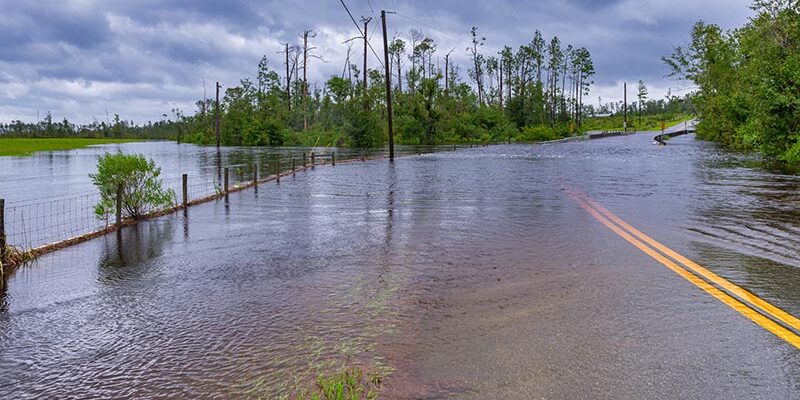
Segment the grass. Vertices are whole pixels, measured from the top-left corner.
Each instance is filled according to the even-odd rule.
[[[667,127],[675,125],[693,118],[690,114],[670,114],[648,115],[643,115],[639,125],[639,116],[635,114],[628,114],[628,129],[639,131],[660,131],[661,122],[664,121]],[[615,131],[624,129],[624,119],[622,113],[607,117],[603,117],[589,118],[585,119],[581,127],[584,131]]]
[[[35,259],[38,255],[34,250],[24,251],[12,246],[7,246],[4,250],[0,248],[0,279],[9,274],[22,265]]]
[[[139,140],[123,139],[111,139],[101,138],[97,139],[91,138],[0,138],[0,156],[29,156],[36,152],[66,150],[82,148],[93,145],[135,142]]]
[[[337,373],[327,376],[322,375],[317,378],[316,386],[312,389],[302,391],[296,398],[300,400],[371,400],[376,399],[383,380],[382,376],[378,374],[364,374],[360,368],[349,368]]]

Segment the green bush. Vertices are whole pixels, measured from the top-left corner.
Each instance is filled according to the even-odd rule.
[[[545,126],[531,126],[524,129],[521,134],[516,137],[517,141],[527,142],[540,141],[546,141],[558,139],[559,137],[558,133],[552,128]]]
[[[95,207],[95,214],[100,219],[108,220],[111,215],[115,214],[117,193],[118,187],[122,184],[122,211],[123,217],[138,219],[151,212],[174,205],[176,196],[174,190],[162,188],[162,182],[159,178],[161,170],[152,159],[148,159],[141,155],[134,154],[130,155],[119,153],[115,154],[107,153],[98,158],[97,173],[89,175],[100,194],[100,201]]]

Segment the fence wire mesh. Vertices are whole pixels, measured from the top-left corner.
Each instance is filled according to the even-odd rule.
[[[5,230],[8,244],[24,250],[33,249],[61,242],[97,232],[115,223],[114,216],[98,216],[95,212],[95,207],[100,201],[100,193],[63,195],[16,203],[5,203]],[[250,185],[257,176],[259,180],[274,178],[277,174],[291,171],[293,158],[276,158],[257,164],[244,164],[204,167],[198,173],[187,175],[187,201],[190,203],[222,195],[224,191],[224,172],[227,167],[229,189]],[[175,192],[175,199],[171,208],[183,204],[183,180],[181,176],[162,179],[162,186]],[[314,164],[331,163],[330,156],[318,155]],[[299,157],[294,160],[294,165],[299,168],[303,166],[303,159]],[[361,158],[355,154],[340,160]],[[310,167],[312,161],[310,154],[305,160]]]

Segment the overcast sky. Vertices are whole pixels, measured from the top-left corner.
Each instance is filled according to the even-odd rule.
[[[0,121],[32,121],[49,110],[57,121],[65,117],[82,123],[105,119],[107,112],[138,123],[158,119],[175,106],[187,113],[194,112],[194,101],[203,97],[203,78],[210,98],[216,79],[226,86],[235,86],[241,78],[254,76],[260,56],[267,55],[272,68],[282,72],[281,42],[301,43],[298,34],[312,28],[318,35],[310,41],[325,63],[315,59],[309,67],[309,79],[320,84],[333,74],[341,73],[347,47],[341,43],[359,33],[338,0],[237,0],[215,1],[191,0],[135,0],[113,1],[78,0],[42,1],[0,0]],[[623,81],[646,81],[652,98],[661,98],[669,87],[678,95],[688,90],[686,84],[663,78],[667,71],[659,57],[669,54],[673,46],[687,43],[690,26],[699,19],[732,29],[747,22],[750,0],[550,0],[532,1],[486,0],[346,0],[355,18],[374,16],[370,34],[373,47],[381,55],[382,47],[379,25],[380,9],[398,12],[387,17],[390,35],[408,36],[409,29],[416,28],[437,41],[439,56],[452,49],[457,63],[465,64],[470,28],[475,25],[487,40],[482,52],[492,55],[506,44],[515,48],[531,40],[536,29],[541,30],[547,39],[557,34],[563,43],[590,49],[597,72],[590,102],[621,99]],[[372,54],[369,61],[373,68],[379,64]]]

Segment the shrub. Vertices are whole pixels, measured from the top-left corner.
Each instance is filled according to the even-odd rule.
[[[552,128],[545,126],[531,126],[524,129],[521,135],[517,136],[517,140],[520,141],[530,142],[533,141],[543,141],[554,140],[559,138],[557,132]]]
[[[174,190],[170,189],[165,190],[159,177],[161,170],[152,159],[148,159],[141,155],[113,154],[107,153],[98,158],[97,173],[90,176],[94,184],[100,191],[100,201],[95,207],[95,213],[98,218],[108,221],[109,217],[115,213],[118,186],[122,184],[122,216],[137,219],[153,211],[174,205],[176,196]]]

